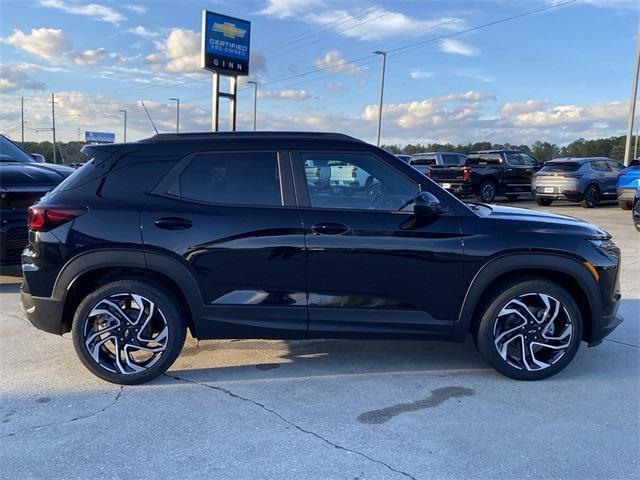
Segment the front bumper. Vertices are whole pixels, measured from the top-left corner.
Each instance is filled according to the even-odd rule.
[[[50,297],[39,297],[33,296],[26,290],[24,283],[20,293],[21,307],[23,312],[29,321],[37,328],[46,332],[60,335],[68,331],[63,320],[63,302],[57,299]]]
[[[599,345],[603,340],[606,337],[610,334],[623,322],[624,318],[618,313],[619,305],[619,298],[613,305],[613,309],[611,313],[602,316],[600,322],[592,326],[591,336],[588,342],[588,346],[591,347]]]
[[[635,195],[636,189],[634,188],[620,188],[618,189],[617,190],[617,197],[619,201],[624,201],[633,202]]]

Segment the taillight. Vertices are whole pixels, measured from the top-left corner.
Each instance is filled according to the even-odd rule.
[[[61,225],[81,215],[87,211],[86,209],[69,207],[46,207],[37,205],[29,208],[28,213],[28,227],[35,231],[48,231]]]
[[[427,177],[431,177],[431,167],[429,166],[426,167],[426,172],[425,172]]]
[[[353,167],[352,170],[351,175],[353,179],[354,177],[354,180],[357,176],[357,167]]]
[[[463,167],[462,173],[463,177],[463,181],[470,181],[471,177],[471,172],[470,167]]]

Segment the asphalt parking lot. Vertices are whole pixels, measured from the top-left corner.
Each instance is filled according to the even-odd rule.
[[[188,341],[180,358],[166,375],[147,385],[123,388],[100,381],[81,366],[68,337],[57,337],[36,330],[22,316],[18,302],[19,278],[13,268],[0,277],[0,478],[92,478],[359,479],[503,479],[520,478],[611,479],[640,478],[640,235],[633,227],[630,213],[612,205],[590,210],[561,201],[544,210],[585,218],[609,231],[623,251],[622,281],[624,322],[600,347],[588,349],[584,343],[572,364],[557,376],[541,382],[521,383],[502,377],[481,360],[470,341],[463,344],[411,342],[285,341]],[[508,204],[535,207],[529,200]]]

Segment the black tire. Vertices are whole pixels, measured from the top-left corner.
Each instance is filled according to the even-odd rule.
[[[600,192],[598,187],[593,184],[587,187],[585,191],[582,199],[581,204],[584,208],[595,208],[598,204],[600,196]]]
[[[628,201],[618,201],[619,207],[624,210],[631,210],[632,208],[632,202]]]
[[[582,319],[580,310],[572,296],[555,282],[540,278],[531,277],[519,279],[516,283],[505,283],[496,288],[481,307],[482,316],[474,331],[474,338],[477,348],[488,363],[505,376],[518,380],[539,380],[556,374],[569,364],[577,352],[582,338]],[[564,328],[571,328],[571,333],[564,349],[541,348],[539,342],[548,342],[541,337],[549,326],[545,326],[545,317],[541,318],[541,323],[527,315],[531,322],[524,327],[501,331],[498,327],[500,321],[515,321],[515,327],[519,327],[518,322],[525,322],[517,315],[503,312],[504,308],[514,300],[540,303],[542,309],[529,308],[538,315],[544,308],[540,294],[552,297],[548,301],[554,305],[556,300],[563,308],[558,308],[557,322],[567,318]],[[499,339],[506,333],[516,331],[513,335],[513,344],[508,346],[517,354],[526,342],[533,342],[535,347],[528,343],[530,349],[525,349],[528,353],[535,348],[539,349],[534,353],[541,355],[559,355],[553,362],[539,359],[534,361],[527,355],[519,361],[508,353],[503,357],[498,349]],[[541,368],[535,362],[541,362],[549,366]],[[533,370],[529,369],[530,364],[537,368]],[[539,325],[543,325],[542,334]],[[525,341],[525,335],[529,340]]]
[[[536,203],[540,206],[550,206],[554,200],[545,198],[540,197],[536,197]]]
[[[160,286],[145,280],[118,280],[98,288],[85,297],[76,309],[72,327],[73,344],[78,356],[87,369],[102,379],[116,384],[133,385],[149,381],[159,376],[171,366],[182,350],[186,335],[186,324],[184,311],[172,294]],[[111,327],[99,329],[106,331],[91,345],[98,358],[97,362],[90,352],[89,339],[96,334],[95,328],[100,323],[108,323]],[[152,355],[149,360],[138,363],[127,346],[133,347],[135,354]],[[117,350],[125,355],[114,355],[113,350],[118,348],[119,340],[124,343],[123,350]],[[131,321],[121,322],[122,318],[120,312],[124,312]],[[120,302],[118,311],[111,305],[115,302]],[[162,351],[151,353],[146,347]],[[103,312],[108,308],[111,314],[94,312]],[[153,330],[160,330],[154,338]],[[132,310],[134,301],[138,310]],[[142,308],[138,308],[138,301],[142,302]],[[132,325],[133,320],[137,320],[137,324]],[[130,307],[125,306],[128,299]],[[143,340],[142,335],[150,337]]]
[[[505,194],[505,197],[510,200],[517,200],[519,198],[519,194]]]
[[[492,203],[495,199],[497,192],[496,184],[492,181],[489,180],[482,182],[479,188],[478,193],[478,197],[481,202],[486,203]]]

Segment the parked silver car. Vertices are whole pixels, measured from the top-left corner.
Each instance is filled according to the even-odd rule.
[[[613,200],[617,199],[616,183],[619,172],[625,168],[622,164],[612,159],[601,157],[589,157],[587,158],[562,158],[549,161],[533,176],[532,185],[532,191],[539,205],[548,206],[555,200],[567,200],[581,203],[584,208],[595,208],[601,200]]]

